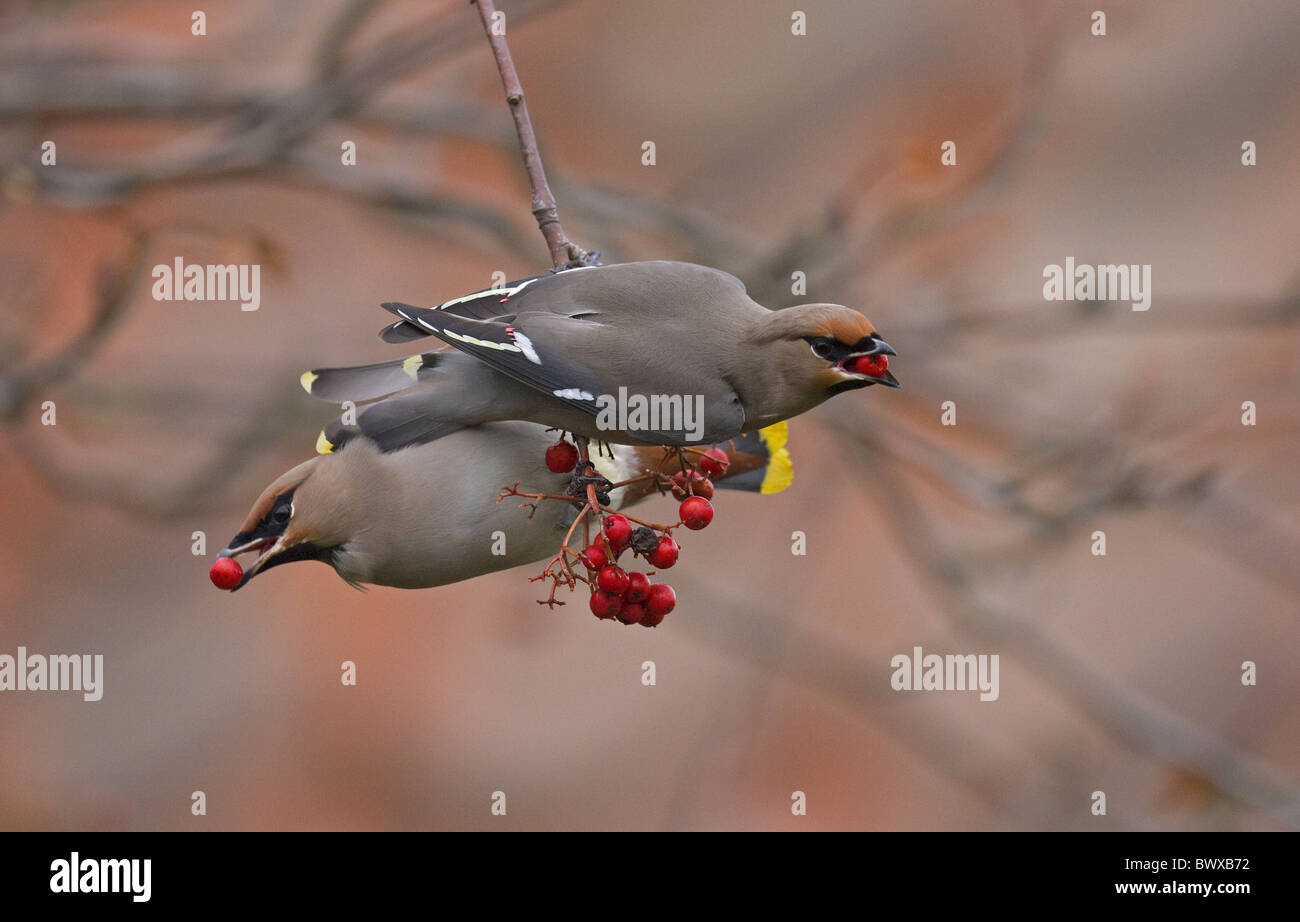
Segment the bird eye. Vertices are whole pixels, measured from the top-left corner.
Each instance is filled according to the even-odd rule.
[[[829,357],[833,350],[833,345],[828,341],[823,339],[813,342],[812,347],[814,354],[821,358],[825,358]]]
[[[292,506],[288,504],[284,504],[277,507],[272,514],[272,521],[277,524],[285,524],[290,520],[292,513]]]

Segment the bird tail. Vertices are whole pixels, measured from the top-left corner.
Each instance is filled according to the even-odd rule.
[[[344,401],[363,402],[377,399],[404,389],[427,378],[444,353],[440,350],[421,353],[397,360],[360,366],[312,369],[301,374],[300,381],[307,393],[322,400],[339,403]]]
[[[416,354],[403,359],[360,366],[314,369],[303,373],[300,379],[305,390],[314,397],[345,405],[345,413],[322,429],[315,448],[319,454],[332,453],[357,436],[364,436],[374,441],[381,451],[388,452],[410,445],[434,440],[462,428],[461,424],[439,419],[437,413],[438,404],[430,398],[427,388],[420,388],[409,394],[401,393],[419,383],[427,381],[448,354],[444,349]],[[358,408],[359,402],[369,405]]]
[[[755,433],[747,433],[719,445],[728,453],[732,465],[727,475],[716,479],[716,486],[721,489],[733,489],[767,494],[781,492],[791,484],[793,475],[792,461],[786,445],[788,438],[788,425],[783,421],[761,429]]]
[[[447,418],[439,412],[439,406],[426,389],[420,388],[409,394],[398,394],[360,408],[352,408],[326,426],[317,439],[317,453],[332,453],[351,439],[361,436],[372,440],[380,451],[386,453],[411,445],[432,441],[463,428],[465,424]]]

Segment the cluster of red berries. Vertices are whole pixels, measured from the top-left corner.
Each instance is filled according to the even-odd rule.
[[[647,627],[657,626],[676,604],[675,591],[667,583],[652,583],[647,574],[623,569],[617,565],[617,559],[629,546],[656,570],[668,569],[678,561],[679,545],[669,534],[659,535],[647,527],[635,528],[625,516],[614,514],[606,517],[602,530],[604,540],[593,543],[582,552],[580,559],[592,575],[590,609],[596,617],[602,619],[615,618],[624,624],[640,624]]]
[[[588,569],[592,591],[590,609],[598,619],[616,619],[622,623],[654,627],[675,607],[676,597],[673,588],[665,583],[652,583],[648,574],[626,570],[617,565],[618,556],[630,548],[633,554],[644,558],[656,572],[670,568],[678,561],[680,546],[669,533],[679,525],[691,530],[701,530],[710,524],[714,515],[712,503],[713,485],[708,477],[722,474],[730,463],[726,453],[715,447],[704,452],[694,469],[684,470],[671,478],[672,493],[681,500],[678,524],[657,530],[645,525],[635,526],[625,515],[613,514],[604,516],[601,539],[588,546],[579,556],[580,562]],[[574,446],[562,439],[546,449],[546,465],[553,473],[565,473],[575,469],[579,454]]]

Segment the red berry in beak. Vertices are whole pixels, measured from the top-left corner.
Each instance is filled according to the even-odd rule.
[[[606,566],[600,570],[596,580],[600,589],[622,596],[627,590],[630,582],[628,574],[617,566]]]
[[[677,561],[679,553],[679,546],[674,539],[664,536],[660,541],[656,549],[646,556],[648,561],[655,569],[666,569],[672,567]]]
[[[590,609],[598,619],[607,619],[617,616],[623,605],[623,600],[619,595],[602,590],[598,590],[591,596]]]
[[[603,531],[612,548],[616,551],[621,550],[627,546],[631,539],[633,529],[631,523],[626,517],[617,514],[608,516],[604,521]]]
[[[545,456],[545,464],[551,472],[559,474],[571,472],[575,467],[579,458],[578,451],[574,445],[563,439],[561,439],[546,449]]]
[[[888,369],[888,359],[885,354],[878,355],[861,356],[855,361],[853,369],[856,373],[876,377],[882,377]]]
[[[639,603],[644,601],[648,596],[651,585],[649,578],[644,573],[636,572],[627,573],[629,582],[624,594],[625,603]]]
[[[243,568],[233,557],[219,557],[212,564],[209,575],[212,582],[217,588],[224,590],[232,590],[239,585],[243,577]]]
[[[709,501],[699,496],[694,496],[688,498],[681,503],[679,511],[682,523],[690,530],[700,530],[706,527],[711,523],[714,513],[713,507]]]
[[[712,447],[706,451],[697,464],[700,471],[709,476],[717,476],[723,474],[729,465],[730,461],[725,451],[717,447]]]

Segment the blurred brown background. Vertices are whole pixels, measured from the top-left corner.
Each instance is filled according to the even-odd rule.
[[[723,494],[714,526],[691,538],[674,576],[679,608],[655,631],[598,623],[579,605],[547,614],[522,569],[431,591],[352,590],[319,565],[277,568],[234,596],[211,588],[205,570],[267,481],[307,456],[328,410],[297,387],[302,368],[383,360],[381,300],[431,303],[546,267],[500,86],[474,10],[462,2],[208,2],[206,37],[190,35],[190,9],[171,2],[9,2],[0,14],[0,411],[4,411],[0,651],[104,653],[105,696],[0,694],[0,828],[180,829],[1081,829],[1294,828],[1299,824],[1297,481],[1300,144],[1300,7],[1293,2],[802,2],[809,34],[791,36],[789,2],[504,2],[510,38],[568,235],[611,261],[671,257],[731,270],[769,307],[817,299],[859,305],[897,350],[902,390],[853,392],[790,424],[795,485],[776,497]],[[891,692],[889,659],[912,649],[1001,655],[1001,698]],[[147,270],[175,259],[262,265],[262,308],[152,300]],[[1042,300],[1042,268],[1065,261],[1153,264],[1153,307]],[[958,143],[958,166],[938,166],[942,141]],[[1091,37],[1089,13],[1107,11],[1108,36]],[[358,663],[359,686],[339,684],[341,661]],[[1240,425],[1242,400],[1257,402],[1259,426]],[[208,816],[190,816],[191,791],[207,792]],[[339,164],[342,141],[358,142],[358,166]],[[807,532],[809,556],[790,555],[792,531]],[[40,426],[41,401],[56,401],[58,425]],[[1259,686],[1242,687],[1242,661],[1258,663]],[[1089,814],[1092,791],[1107,792],[1108,816]],[[57,141],[58,166],[39,165],[45,139]],[[489,815],[494,790],[507,792],[508,816]],[[1240,165],[1242,141],[1258,144],[1258,166]],[[790,294],[793,271],[808,273],[807,298]],[[807,792],[808,816],[791,816],[793,790]],[[1108,556],[1089,553],[1095,529],[1107,531]],[[645,659],[657,662],[658,686],[639,684]],[[656,141],[658,165],[641,166],[642,141]],[[957,403],[958,426],[939,425],[945,400]],[[206,532],[208,555],[191,555],[192,531]]]

